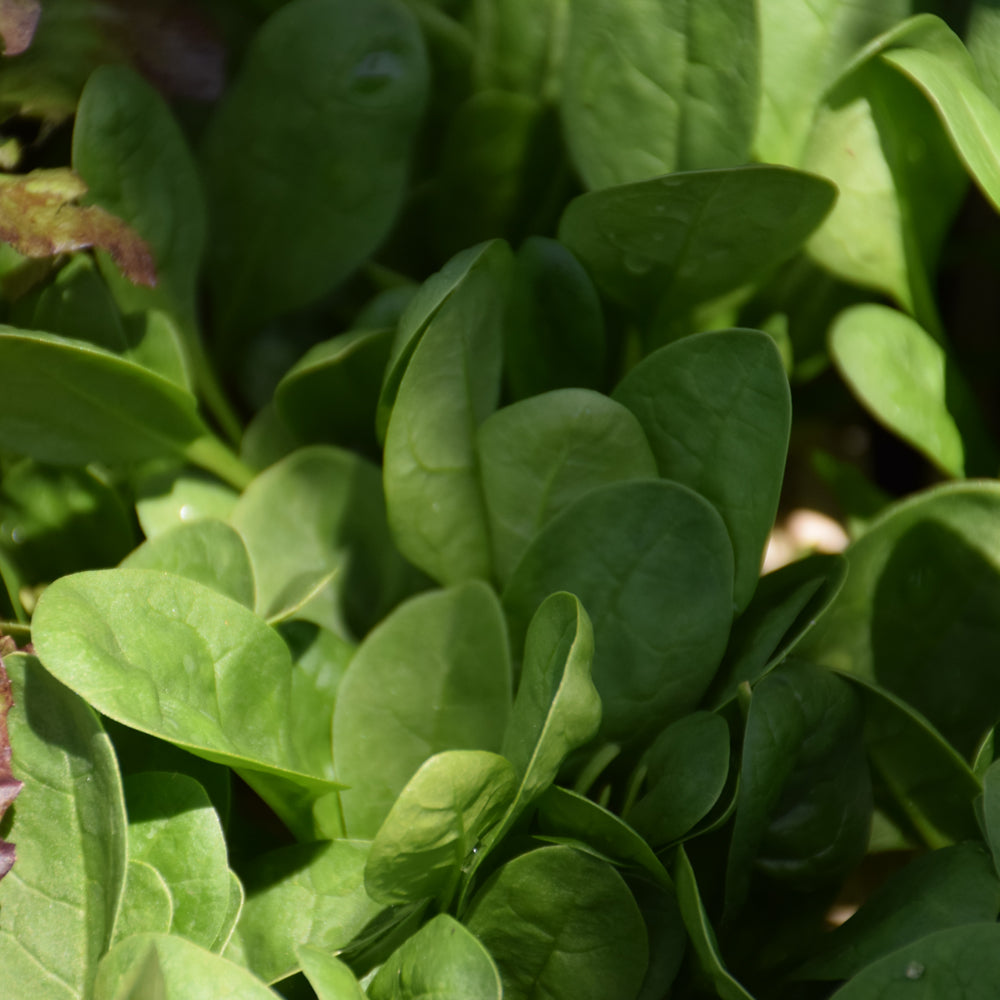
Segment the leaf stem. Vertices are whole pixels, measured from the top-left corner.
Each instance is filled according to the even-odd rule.
[[[197,439],[189,444],[184,451],[185,457],[195,465],[211,473],[240,492],[244,490],[254,477],[255,473],[238,455],[216,436],[209,434]]]

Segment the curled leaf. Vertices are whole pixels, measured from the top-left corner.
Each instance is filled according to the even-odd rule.
[[[0,658],[0,821],[23,787],[21,782],[15,779],[11,770],[11,750],[7,728],[7,714],[13,703],[10,683]],[[15,845],[0,839],[0,879],[10,870],[15,860]],[[0,644],[4,640],[0,636]]]
[[[40,0],[0,0],[0,37],[3,41],[4,55],[15,56],[27,50],[32,43],[41,12]]]
[[[94,246],[106,250],[126,277],[134,283],[151,287],[156,285],[156,269],[150,249],[138,234],[119,218],[96,206],[81,206],[72,203],[87,192],[86,184],[70,169],[35,170],[25,175],[0,175],[0,241],[8,243],[25,256],[40,258]]]

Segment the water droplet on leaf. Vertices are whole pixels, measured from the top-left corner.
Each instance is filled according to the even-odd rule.
[[[626,255],[624,259],[624,265],[626,270],[633,275],[640,277],[646,275],[652,270],[653,262],[647,258],[635,255]]]
[[[926,967],[921,963],[917,961],[911,961],[907,966],[905,972],[906,978],[912,980],[919,980],[923,975]]]
[[[355,90],[365,93],[372,93],[381,89],[393,80],[402,75],[403,69],[402,61],[395,53],[385,50],[368,52],[355,66],[352,73],[352,83]]]

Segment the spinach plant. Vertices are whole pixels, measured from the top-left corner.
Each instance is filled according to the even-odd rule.
[[[780,0],[560,3],[555,0],[208,0],[202,3],[0,2],[0,166],[0,877],[0,959],[5,997],[47,1000],[250,998],[615,1000],[991,996],[1000,948],[1000,765],[993,760],[1000,713],[1000,492],[997,444],[937,285],[967,205],[991,225],[1000,199],[999,22],[990,3],[916,13],[907,0],[807,5]],[[803,418],[833,396],[825,426],[866,411],[921,457],[924,492],[889,497],[855,467],[821,462],[855,537],[845,554],[812,554],[760,576],[789,460],[801,464]]]

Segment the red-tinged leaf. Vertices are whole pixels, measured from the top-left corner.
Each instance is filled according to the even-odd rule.
[[[0,657],[0,821],[24,785],[14,778],[11,768],[11,760],[12,756],[7,727],[7,714],[13,703],[10,683]],[[15,852],[14,845],[0,839],[0,879],[10,870],[15,860]],[[0,637],[0,644],[7,645],[3,637]]]
[[[5,56],[19,55],[28,49],[33,39],[41,12],[41,0],[0,0],[0,36],[3,42]]]
[[[34,170],[26,175],[0,175],[0,241],[7,242],[23,255],[40,258],[91,247],[98,247],[107,251],[125,276],[134,283],[153,287],[156,283],[155,265],[149,247],[141,237],[119,218],[96,206],[82,206],[72,203],[87,192],[86,184],[69,169]]]

